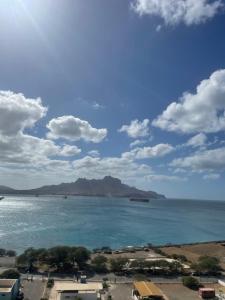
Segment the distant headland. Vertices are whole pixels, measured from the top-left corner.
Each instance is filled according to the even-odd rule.
[[[63,183],[56,185],[49,185],[43,186],[39,188],[26,190],[18,190],[8,187],[0,185],[0,194],[37,195],[55,195],[94,196],[99,196],[126,197],[138,198],[142,199],[144,198],[151,199],[156,199],[165,198],[165,196],[157,193],[153,191],[144,191],[127,185],[121,182],[121,180],[110,176],[106,176],[102,179],[90,179],[80,178],[76,181],[71,183]]]

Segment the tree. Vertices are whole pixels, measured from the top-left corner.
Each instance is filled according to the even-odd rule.
[[[69,255],[70,247],[64,246],[57,246],[49,249],[48,250],[48,254],[46,263],[53,267],[56,267],[58,270],[63,269],[64,269],[67,264],[68,262],[69,264]]]
[[[195,289],[194,290],[198,289],[200,285],[199,281],[195,278],[191,276],[186,276],[182,278],[183,285],[191,289]]]
[[[16,251],[12,250],[7,250],[5,255],[11,257],[15,257],[16,255]]]
[[[27,267],[29,271],[32,271],[34,267],[34,264],[38,259],[36,250],[33,248],[29,248],[25,250],[24,253],[17,257],[17,265],[22,266],[23,266]]]
[[[74,254],[75,256],[75,260],[79,267],[80,268],[82,268],[87,261],[90,257],[90,251],[88,250],[84,247],[77,247],[75,250]]]
[[[205,256],[201,256],[198,261],[198,263],[192,265],[192,268],[196,270],[197,272],[202,273],[217,273],[221,269],[220,267],[218,258],[214,257]]]
[[[107,268],[106,263],[107,263],[107,259],[106,257],[102,255],[99,255],[95,257],[92,261],[92,265],[94,269],[95,272],[99,273],[103,273],[107,272]]]
[[[128,259],[126,258],[118,257],[120,258],[111,259],[110,262],[110,267],[112,272],[119,272],[123,271],[123,270],[125,266],[128,261]]]
[[[208,273],[218,272],[220,270],[219,261],[216,257],[202,256],[199,259],[199,264],[198,262],[200,269],[204,272],[210,272]]]
[[[0,255],[1,257],[6,255],[6,250],[2,248],[0,250]]]
[[[17,270],[13,269],[10,269],[6,270],[0,274],[0,278],[5,279],[16,279],[20,278],[20,274]]]

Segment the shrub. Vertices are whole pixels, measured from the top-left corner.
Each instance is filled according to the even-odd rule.
[[[13,269],[9,269],[3,272],[2,273],[0,276],[0,278],[9,279],[16,279],[20,278],[20,274],[17,270]]]
[[[199,288],[200,284],[198,280],[194,277],[190,276],[186,276],[182,278],[183,285],[191,289],[194,289],[195,290]]]
[[[50,288],[52,288],[54,285],[54,279],[48,279],[47,283],[47,287]]]

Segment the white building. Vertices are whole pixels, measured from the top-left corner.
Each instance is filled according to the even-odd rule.
[[[18,279],[0,279],[0,300],[15,300],[18,294],[20,285]]]
[[[100,292],[103,288],[101,283],[87,283],[81,284],[83,283],[67,282],[55,282],[55,288],[57,296],[56,300],[73,300],[80,297],[83,300],[100,300],[101,296]]]

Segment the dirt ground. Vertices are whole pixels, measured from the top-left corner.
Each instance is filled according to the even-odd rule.
[[[188,245],[173,247],[162,247],[161,250],[167,254],[171,255],[172,254],[176,254],[185,255],[189,261],[193,262],[197,261],[199,257],[204,255],[217,257],[220,261],[222,268],[224,268],[225,270],[225,246],[222,245],[225,243],[203,243],[205,244]]]
[[[132,300],[132,284],[117,284],[115,285],[111,285],[109,291],[109,292],[114,300]],[[107,299],[106,296],[105,299]]]
[[[156,253],[152,250],[148,250],[150,251],[137,251],[133,253],[126,252],[122,253],[103,254],[102,253],[99,255],[104,255],[108,259],[121,257],[130,259],[135,258],[140,258],[138,259],[144,258],[157,257],[161,256],[160,255]],[[91,256],[91,260],[92,259],[100,254],[92,254]]]
[[[15,266],[15,259],[17,258],[13,257],[9,257],[3,256],[5,257],[0,257],[0,267],[11,268]]]
[[[157,285],[165,294],[168,298],[170,300],[199,300],[198,291],[194,291],[186,287],[185,287],[181,284],[166,284],[162,283],[164,284],[157,284]],[[216,288],[216,286],[212,284],[208,284],[207,287]]]

